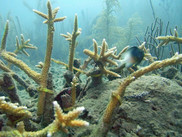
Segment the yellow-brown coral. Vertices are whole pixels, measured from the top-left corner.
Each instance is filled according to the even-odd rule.
[[[0,111],[3,113],[5,113],[8,119],[8,123],[6,123],[10,126],[13,126],[18,122],[24,119],[25,118],[29,118],[33,115],[27,110],[27,108],[23,106],[18,106],[18,104],[9,103],[5,101],[5,97],[0,97]]]
[[[35,10],[32,10],[36,13],[45,19],[47,20],[43,22],[46,23],[48,25],[47,40],[46,57],[45,55],[44,63],[41,74],[41,79],[40,84],[42,88],[47,88],[47,78],[50,65],[51,59],[52,50],[53,46],[53,42],[54,28],[54,22],[58,22],[63,21],[66,17],[55,18],[57,13],[59,9],[60,8],[55,8],[53,11],[52,9],[50,1],[48,0],[47,5],[48,11],[48,15],[45,14],[39,11]],[[37,114],[39,115],[43,114],[44,109],[45,99],[46,93],[44,92],[40,92],[39,96],[38,105],[38,110]]]
[[[28,56],[30,55],[24,50],[27,49],[37,49],[37,47],[36,47],[31,44],[29,44],[30,40],[29,38],[26,42],[24,39],[24,37],[22,33],[21,36],[21,45],[18,39],[18,37],[16,37],[16,50],[13,52],[16,54],[21,52]]]
[[[45,14],[36,10],[33,11],[36,13],[47,20],[43,22],[48,25],[47,39],[47,43],[46,54],[45,58],[44,63],[41,74],[38,73],[34,71],[26,64],[22,61],[14,57],[16,54],[8,52],[5,51],[6,40],[8,33],[8,28],[9,30],[8,24],[8,20],[6,24],[5,30],[1,44],[0,54],[4,59],[13,64],[17,66],[21,69],[30,77],[36,82],[39,84],[42,89],[46,89],[47,87],[48,70],[49,71],[51,57],[53,45],[54,24],[54,22],[64,21],[65,17],[55,18],[59,8],[54,8],[56,9],[52,10],[51,5],[49,0],[48,0],[47,5],[48,11],[48,15]],[[43,91],[41,91],[39,95],[38,108],[38,115],[39,115],[43,114],[45,101],[45,97],[46,93]],[[28,44],[28,41],[24,42],[23,38],[22,40],[23,44]],[[23,52],[26,54],[26,53],[24,50]]]
[[[76,42],[76,38],[80,35],[81,31],[80,27],[79,29],[78,26],[78,22],[77,15],[75,15],[74,28],[73,32],[71,33],[73,34],[71,34],[67,32],[67,35],[63,34],[61,34],[62,36],[66,38],[67,41],[69,41],[69,47],[70,45],[69,49],[70,47],[69,52],[69,57],[68,70],[72,72],[73,70],[73,63],[74,59],[75,49],[78,43]]]
[[[132,82],[146,73],[147,73],[154,70],[171,65],[178,64],[182,64],[182,54],[176,54],[171,58],[160,61],[156,61],[151,64],[150,65],[143,68],[133,73],[124,79],[124,80],[120,85],[118,89],[114,92],[113,92],[109,103],[108,104],[103,116],[103,118],[100,124],[99,125],[98,129],[95,131],[95,135],[101,136],[105,136],[110,126],[111,119],[113,114],[116,109],[122,102],[123,96],[124,96],[126,87]]]
[[[144,60],[147,60],[151,63],[153,63],[156,58],[157,60],[157,58],[152,56],[150,52],[150,50],[145,48],[145,42],[144,42],[139,46],[139,50],[140,49],[144,51]]]
[[[74,76],[71,83],[72,87],[71,85],[71,92],[72,102],[72,106],[76,105],[75,104],[76,98],[76,86],[78,85],[77,81],[78,83],[78,78],[75,76]]]
[[[174,35],[172,36],[159,36],[155,39],[162,40],[162,42],[156,47],[158,48],[164,45],[166,45],[170,42],[177,41],[175,42],[182,43],[182,38],[177,36],[179,35],[178,34],[176,29],[174,29]]]
[[[0,134],[1,137],[14,136],[18,136],[23,137],[21,136],[28,137],[44,137],[48,136],[49,137],[53,135],[55,133],[61,130],[67,133],[68,133],[67,127],[82,127],[89,126],[89,123],[85,121],[77,119],[76,119],[79,115],[84,109],[84,107],[79,107],[70,112],[66,114],[64,114],[62,110],[56,101],[52,103],[54,104],[55,119],[52,123],[43,129],[39,131],[31,132],[29,132],[25,131],[24,126],[24,125],[22,122],[17,124],[17,128],[12,128],[8,131],[1,131]]]
[[[2,39],[0,51],[0,55],[6,60],[11,63],[17,66],[21,69],[30,77],[38,83],[40,82],[40,74],[34,71],[26,64],[22,61],[14,57],[17,55],[11,52],[7,52],[5,48],[6,48],[6,41],[8,33],[9,27],[9,21],[7,21],[6,24],[4,34]]]
[[[110,59],[109,58],[110,56],[111,58],[114,52],[114,49],[107,49],[108,46],[104,38],[102,44],[100,54],[98,54],[98,46],[97,42],[93,39],[94,52],[91,51],[87,49],[86,48],[83,52],[91,58],[93,59],[96,64],[101,64],[97,66],[99,67],[99,69],[103,72],[101,73],[108,75],[106,74],[112,75],[116,77],[120,77],[120,75],[116,73],[106,69],[105,66],[107,66],[107,63],[114,65],[118,66],[117,65],[117,63]]]

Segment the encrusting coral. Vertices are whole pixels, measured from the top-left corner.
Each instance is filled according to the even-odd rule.
[[[109,64],[116,65],[117,67],[117,63],[110,59],[109,58],[110,56],[111,58],[114,52],[115,48],[108,49],[107,50],[108,46],[104,38],[102,44],[100,52],[100,54],[98,54],[98,45],[96,41],[96,40],[93,39],[94,52],[87,49],[83,49],[85,50],[83,52],[91,58],[92,58],[101,71],[102,74],[115,76],[116,77],[120,77],[120,75],[112,71],[106,69],[106,66]]]
[[[105,136],[110,128],[110,127],[112,124],[112,118],[113,114],[118,107],[122,102],[126,87],[132,82],[146,73],[147,73],[154,70],[171,65],[180,64],[182,64],[182,54],[177,54],[177,53],[171,58],[160,61],[156,61],[151,64],[150,65],[143,68],[133,73],[124,79],[124,81],[120,84],[119,89],[113,92],[112,93],[110,101],[108,104],[103,116],[103,118],[98,126],[98,127],[93,134],[94,137],[94,135],[101,136]]]
[[[3,99],[5,99],[4,97],[0,97],[0,111],[7,114],[7,116],[10,115],[11,120],[13,116],[16,119],[12,119],[16,121],[12,121],[10,122],[14,122],[14,125],[11,126],[8,131],[1,131],[0,134],[1,137],[13,136],[26,137],[46,137],[46,136],[50,137],[55,133],[61,130],[65,132],[66,133],[68,133],[67,127],[82,127],[89,126],[89,123],[85,121],[77,119],[76,119],[79,115],[84,109],[84,107],[79,107],[70,112],[66,114],[64,114],[62,110],[56,101],[53,102],[54,105],[55,119],[52,123],[43,129],[38,131],[33,132],[25,131],[24,127],[24,123],[19,121],[25,119],[23,118],[27,118],[31,117],[31,113],[28,111],[27,111],[25,107],[18,107],[16,104],[8,103]],[[15,129],[15,125],[18,121],[19,122],[16,126],[16,128]]]

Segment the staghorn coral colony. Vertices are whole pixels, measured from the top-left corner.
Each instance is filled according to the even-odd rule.
[[[139,45],[135,47],[126,46],[121,49],[110,45],[111,41],[110,34],[111,29],[108,22],[105,24],[107,27],[106,39],[103,39],[101,45],[93,38],[93,50],[85,48],[83,52],[88,58],[84,61],[80,62],[79,59],[75,58],[75,51],[79,44],[77,39],[81,32],[81,28],[77,27],[79,26],[77,14],[75,16],[74,24],[72,33],[61,34],[69,43],[68,64],[63,61],[52,58],[52,53],[54,42],[55,23],[64,21],[67,17],[56,17],[59,10],[59,8],[52,9],[51,0],[47,0],[47,14],[44,13],[37,10],[32,10],[46,21],[42,22],[47,25],[47,43],[44,61],[36,65],[38,71],[37,71],[22,60],[18,58],[18,54],[24,53],[26,56],[30,56],[25,49],[37,49],[37,47],[29,43],[31,40],[25,40],[23,34],[21,34],[21,42],[16,36],[16,48],[13,53],[6,50],[7,38],[10,31],[9,25],[10,21],[7,20],[1,42],[0,55],[0,69],[5,72],[0,75],[0,89],[7,97],[0,96],[0,111],[3,116],[3,118],[1,126],[0,137],[7,137],[15,136],[20,137],[69,136],[86,136],[99,137],[112,136],[111,131],[115,128],[116,117],[120,114],[116,113],[121,110],[122,104],[124,104],[126,99],[125,96],[126,89],[137,79],[150,72],[159,75],[161,72],[156,70],[169,66],[176,66],[182,64],[182,54],[176,53],[170,58],[159,60],[159,56],[153,56],[151,49],[155,51],[171,42],[182,43],[182,39],[178,34],[177,30],[174,28],[174,34],[165,36],[156,35],[152,39],[156,45],[153,45],[154,49],[147,45],[150,43],[145,39],[143,43],[137,38]],[[118,80],[119,82],[117,89],[112,89],[108,95],[106,100],[101,100],[108,106],[101,106],[95,110],[100,111],[98,121],[94,120],[92,110],[88,110],[93,107],[93,105],[85,109],[82,105],[85,100],[87,99],[88,91],[97,89],[101,85],[105,84],[106,77],[110,80]],[[50,71],[51,67],[51,61],[60,65],[65,66],[66,71],[63,75],[65,80],[62,91],[57,92],[55,90],[54,79],[52,76],[54,72]],[[28,94],[33,105],[28,108],[24,105],[19,96],[17,85],[21,85]],[[107,7],[103,14],[105,16],[111,21],[112,17],[105,13],[109,12],[112,15],[113,10],[119,1],[115,1],[113,7],[111,1],[107,0],[106,3]],[[27,75],[37,86],[32,86],[29,82],[24,80],[13,68],[13,65],[17,67]],[[138,55],[133,55],[133,49],[137,49],[139,53],[142,53],[140,61],[137,63]],[[131,96],[130,98],[140,99],[146,96],[150,93],[146,92],[137,96]],[[142,60],[146,60],[148,65],[139,68],[138,65]],[[139,131],[143,129],[138,124],[136,134],[140,135]],[[96,95],[91,95],[91,98],[95,98],[97,99],[100,93],[96,93]],[[34,103],[37,104],[37,108],[32,110]],[[180,79],[178,78],[177,84],[182,85]],[[99,18],[100,22],[96,22],[99,24],[103,21],[100,16]],[[144,102],[150,103],[150,100],[141,100]],[[124,77],[124,72],[127,72],[126,77]],[[86,78],[84,83],[82,77]],[[159,43],[155,42],[159,39]],[[72,128],[74,127],[78,127],[78,129]],[[181,51],[180,46],[178,51]],[[104,90],[105,86],[101,88]],[[107,44],[107,38],[109,42]],[[127,136],[126,134],[122,136]]]

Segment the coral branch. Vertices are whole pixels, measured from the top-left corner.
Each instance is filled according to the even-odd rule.
[[[84,127],[89,126],[89,123],[85,121],[77,119],[76,119],[79,115],[84,109],[84,107],[79,107],[75,109],[67,114],[64,114],[62,110],[56,101],[52,103],[54,104],[55,119],[52,123],[43,129],[39,131],[31,132],[29,132],[25,131],[23,123],[18,123],[17,128],[15,129],[13,128],[9,131],[1,131],[0,134],[1,137],[12,136],[17,136],[34,137],[44,137],[48,136],[49,137],[53,135],[55,133],[61,130],[67,133],[68,133],[67,127]],[[1,104],[0,106],[1,108]]]
[[[106,74],[107,76],[107,74],[112,75],[116,77],[120,77],[120,75],[114,72],[110,71],[105,68],[106,65],[107,67],[107,63],[109,64],[116,65],[117,67],[117,63],[110,59],[109,58],[109,57],[113,57],[114,49],[116,48],[111,49],[107,49],[107,45],[108,46],[104,38],[102,44],[100,54],[98,54],[98,45],[96,41],[96,40],[93,39],[93,41],[94,50],[93,52],[87,49],[83,49],[85,50],[83,52],[87,55],[94,60],[94,61],[98,66],[99,68],[102,72],[102,74]]]
[[[144,42],[139,46],[139,50],[140,49],[144,51],[144,58],[145,60],[149,60],[150,63],[153,63],[156,58],[157,60],[157,58],[152,56],[150,52],[150,50],[145,48],[145,42]]]
[[[52,50],[53,46],[53,42],[54,28],[54,20],[55,22],[62,21],[67,17],[62,17],[61,19],[59,18],[60,19],[55,19],[57,13],[59,9],[60,8],[57,8],[53,10],[52,9],[50,1],[47,2],[48,15],[45,14],[39,11],[34,10],[34,12],[41,16],[42,17],[46,19],[48,19],[43,23],[47,23],[48,27],[47,36],[47,42],[46,55],[44,61],[44,63],[41,74],[41,80],[40,84],[42,88],[47,88],[47,78],[50,65],[51,59]],[[40,92],[38,102],[38,110],[37,114],[39,115],[43,114],[44,109],[45,99],[46,93],[44,92]]]
[[[15,124],[21,120],[22,120],[26,118],[29,118],[33,115],[27,110],[26,110],[27,108],[23,106],[18,106],[18,104],[9,103],[5,101],[5,97],[0,97],[0,111],[3,113],[5,113],[9,121],[8,120],[8,125],[10,126],[14,126]]]
[[[9,62],[17,66],[21,69],[30,77],[37,83],[41,83],[40,82],[41,77],[40,74],[34,71],[30,68],[29,68],[27,64],[26,64],[22,61],[8,54],[7,52],[3,51],[2,50],[1,55],[2,57]]]
[[[112,54],[111,56],[115,59],[120,59],[120,58],[125,51],[128,51],[126,50],[130,47],[128,46],[127,46],[123,48],[121,52],[117,55]]]
[[[29,38],[26,42],[24,39],[24,37],[22,33],[21,35],[21,45],[19,42],[18,37],[16,37],[16,50],[13,52],[16,54],[21,53],[21,52],[28,56],[30,55],[24,50],[27,49],[37,49],[37,47],[36,47],[31,44],[29,44],[30,39]]]
[[[76,86],[78,85],[77,81],[78,83],[78,78],[75,76],[74,76],[71,83],[71,91],[72,103],[72,107],[74,107],[76,100]]]
[[[7,20],[4,33],[3,36],[1,43],[1,50],[0,48],[1,52],[3,50],[5,50],[6,44],[6,40],[8,35],[9,25],[9,21]]]
[[[178,34],[176,29],[174,29],[174,35],[172,36],[159,36],[155,39],[162,40],[162,42],[156,47],[158,48],[164,45],[166,45],[170,42],[175,42],[173,41],[180,43],[182,43],[182,38],[177,36],[179,35]]]
[[[81,31],[80,27],[79,29],[78,26],[78,22],[77,15],[75,15],[74,28],[74,29],[72,33],[73,34],[67,33],[67,35],[63,34],[60,35],[64,37],[65,37],[68,42],[69,40],[69,57],[68,70],[72,72],[73,70],[73,63],[74,59],[75,49],[77,45],[76,38],[80,35]]]
[[[178,64],[182,64],[182,54],[175,54],[172,58],[166,59],[162,61],[156,61],[151,64],[150,65],[139,70],[131,74],[131,75],[124,79],[124,80],[119,87],[117,91],[113,92],[112,95],[111,99],[107,107],[103,116],[103,118],[96,131],[97,136],[105,136],[107,133],[109,129],[112,124],[111,123],[111,119],[115,110],[116,110],[121,102],[122,99],[125,93],[125,90],[128,85],[132,82],[146,73],[147,73],[154,70],[171,65]],[[118,95],[121,98],[119,99],[118,100]]]
[[[37,10],[33,9],[33,12],[37,13],[37,14],[45,19],[48,19],[48,16],[45,14]]]
[[[0,67],[3,71],[8,72],[12,72],[4,63],[1,59],[0,62]]]
[[[66,67],[68,67],[68,64],[65,63],[54,59],[52,58],[51,60],[56,63],[62,65]],[[73,70],[75,70],[81,73],[86,74],[88,74],[86,72],[73,66]]]

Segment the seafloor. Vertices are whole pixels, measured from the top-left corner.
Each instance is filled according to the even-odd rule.
[[[132,83],[127,87],[123,102],[120,106],[115,117],[115,121],[112,127],[107,136],[110,137],[133,137],[137,136],[142,137],[156,136],[161,137],[182,137],[182,86],[181,88],[182,77],[181,73],[174,69],[170,67],[163,70],[158,71],[157,74],[148,74],[147,76],[143,76]],[[69,135],[62,135],[65,136],[84,137],[88,137],[94,128],[98,123],[107,105],[112,92],[118,88],[119,84],[124,79],[116,79],[111,81],[105,80],[99,86],[91,88],[86,91],[86,95],[78,102],[77,101],[77,106],[84,106],[87,110],[79,117],[91,123],[89,127],[80,129],[81,128],[70,129]],[[21,100],[28,108],[33,114],[36,118],[36,108],[37,98],[34,99],[29,97],[26,91],[19,85],[17,85],[19,89],[18,88],[18,93],[21,98]],[[60,67],[55,66],[50,69],[53,75],[54,85],[55,90],[57,93],[62,89],[64,81],[62,77],[64,69],[60,69]],[[40,129],[40,125],[33,121],[29,126],[29,130],[35,130]],[[29,79],[20,71],[19,75],[23,76],[25,79]],[[53,136],[56,137],[60,137],[62,133],[58,133]],[[85,83],[86,81],[86,77],[82,77],[82,82]]]

